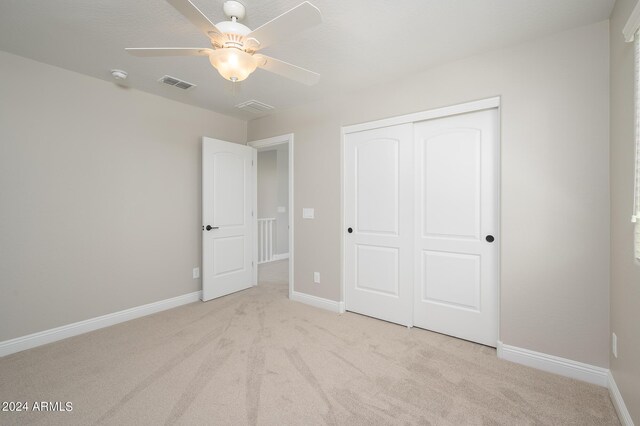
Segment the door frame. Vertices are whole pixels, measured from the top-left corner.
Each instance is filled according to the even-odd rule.
[[[289,230],[288,234],[289,244],[289,285],[288,296],[291,300],[294,290],[294,198],[294,134],[291,133],[282,135],[248,142],[247,145],[257,149],[259,152],[261,148],[274,147],[288,143],[288,196],[289,209],[288,213],[289,219]],[[257,230],[257,208],[254,220],[254,225]],[[255,199],[257,205],[257,189]],[[257,244],[255,244],[255,249],[257,252]],[[255,271],[257,275],[257,267]]]
[[[345,213],[345,196],[346,192],[345,183],[346,165],[344,160],[345,154],[345,138],[347,134],[403,124],[412,123],[489,109],[497,108],[498,112],[498,146],[496,170],[496,211],[498,215],[498,227],[501,235],[501,126],[501,96],[487,98],[403,115],[367,122],[343,126],[341,128],[340,151],[340,227],[339,231],[340,245],[340,259],[341,313],[345,313],[346,299],[345,270],[345,244],[344,231],[346,222]],[[497,262],[498,320],[498,339],[501,340],[500,329],[501,308],[500,304],[501,296],[501,254],[502,244],[500,244]]]

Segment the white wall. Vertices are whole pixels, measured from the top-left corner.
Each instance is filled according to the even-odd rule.
[[[611,16],[611,135],[611,286],[610,290],[611,306],[611,330],[618,336],[618,357],[610,356],[612,374],[635,424],[640,426],[640,264],[634,260],[633,245],[633,225],[630,221],[633,202],[634,154],[634,48],[633,43],[625,43],[622,34],[622,29],[638,0],[617,0]]]
[[[246,142],[246,125],[243,121],[134,90],[122,88],[107,82],[9,54],[0,52],[0,169],[0,341],[200,290],[200,280],[192,280],[192,268],[201,264],[201,135],[242,143]]]
[[[505,49],[465,59],[363,91],[285,111],[249,122],[248,138],[255,140],[293,132],[296,138],[295,165],[295,290],[333,300],[340,299],[340,162],[340,126],[379,119],[498,95],[502,96],[502,172],[501,339],[507,344],[568,358],[604,367],[608,367],[609,299],[609,170],[608,157],[609,71],[608,22],[602,22]],[[301,220],[302,206],[315,207],[316,219]],[[323,279],[321,285],[313,284],[313,271],[321,272]]]

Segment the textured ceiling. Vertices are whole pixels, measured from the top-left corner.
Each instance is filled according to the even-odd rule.
[[[0,49],[74,71],[111,81],[110,68],[121,68],[129,73],[128,86],[183,102],[246,119],[254,118],[252,114],[235,109],[234,105],[252,98],[271,105],[280,110],[338,93],[394,80],[445,62],[607,19],[615,0],[310,0],[323,13],[323,23],[277,45],[263,49],[265,54],[319,72],[322,76],[319,85],[309,87],[259,69],[243,82],[234,84],[222,79],[204,57],[138,58],[125,53],[124,47],[209,47],[208,39],[164,0],[0,0]],[[247,9],[247,17],[242,22],[250,28],[255,28],[295,6],[303,0],[241,0]],[[215,23],[226,19],[222,11],[223,0],[191,0]],[[165,73],[196,84],[196,88],[186,92],[156,82]]]

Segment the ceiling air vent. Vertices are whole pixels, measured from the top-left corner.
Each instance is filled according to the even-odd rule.
[[[162,77],[162,78],[158,80],[159,82],[185,90],[187,90],[191,88],[196,86],[196,85],[177,78],[170,76],[166,75]]]
[[[255,113],[261,113],[269,111],[275,108],[270,105],[254,100],[250,100],[236,105],[236,107],[244,111]]]

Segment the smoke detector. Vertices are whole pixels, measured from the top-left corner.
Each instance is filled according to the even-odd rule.
[[[119,69],[112,69],[111,72],[112,77],[117,80],[122,81],[120,80],[124,80],[127,78],[128,74],[127,72]]]

